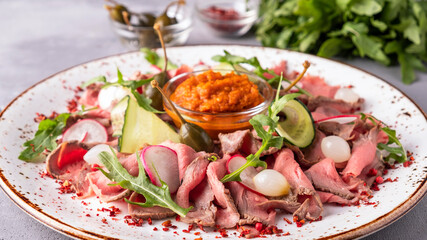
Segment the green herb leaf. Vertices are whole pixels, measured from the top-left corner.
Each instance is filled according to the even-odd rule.
[[[165,62],[164,58],[159,56],[156,52],[148,48],[141,48],[141,50],[139,50],[145,54],[145,59],[150,63],[160,68],[160,69],[164,69],[164,66]],[[171,70],[177,68],[177,65],[174,64],[169,61],[168,60],[168,64],[167,69]]]
[[[228,174],[221,179],[222,182],[235,181],[241,181],[240,176],[241,172],[249,166],[266,168],[266,163],[259,159],[263,151],[268,149],[271,147],[279,148],[280,149],[283,145],[283,138],[279,136],[274,136],[273,134],[277,126],[279,119],[277,115],[283,108],[286,103],[287,102],[302,94],[287,94],[278,99],[273,102],[268,112],[268,116],[261,114],[255,116],[249,121],[257,133],[257,134],[262,140],[262,144],[258,151],[254,154],[247,157],[247,162],[238,169],[232,173]],[[267,127],[267,131],[264,127]]]
[[[373,15],[378,13],[382,10],[382,6],[381,5],[378,1],[374,0],[353,0],[350,8],[353,12],[358,14],[361,15],[373,16]]]
[[[148,79],[135,80],[131,80],[127,81],[123,79],[123,76],[119,69],[117,69],[118,78],[118,82],[107,83],[102,87],[105,88],[112,86],[121,86],[130,89],[130,91],[135,98],[139,106],[148,111],[155,113],[164,113],[161,111],[159,111],[151,106],[152,100],[139,93],[137,89],[142,86],[146,84],[151,82],[154,78],[152,77]]]
[[[268,81],[269,84],[275,87],[278,83],[280,76],[278,75],[272,70],[267,69],[262,67],[257,57],[253,57],[248,59],[240,56],[230,54],[228,51],[224,50],[224,55],[214,55],[211,60],[223,63],[227,63],[232,66],[235,71],[236,68],[241,69],[244,71],[251,72],[239,64],[247,64],[255,68],[252,72],[260,77]],[[309,96],[313,96],[309,92],[297,86],[295,86],[300,92]],[[264,73],[268,73],[274,77],[271,79],[267,79],[264,75]],[[283,78],[284,81],[291,83],[288,79]]]
[[[139,172],[137,177],[132,176],[121,164],[118,160],[116,156],[106,152],[101,152],[98,157],[105,167],[107,168],[108,172],[100,168],[99,170],[108,178],[122,187],[136,192],[144,196],[146,200],[144,203],[133,202],[125,199],[126,202],[144,207],[158,206],[170,209],[179,215],[183,217],[192,209],[190,208],[183,208],[173,201],[170,194],[169,187],[164,182],[160,180],[161,186],[159,187],[151,183],[151,182],[145,174],[145,172],[138,154],[136,153],[138,162]]]
[[[106,79],[105,76],[99,76],[95,77],[87,81],[81,85],[81,88],[85,88],[90,85],[94,83],[101,82],[106,83]]]
[[[401,65],[402,81],[406,84],[412,83],[415,79],[415,70],[420,69],[420,63],[427,62],[427,5],[425,1],[411,0],[337,0],[333,1],[327,0],[288,0],[284,1],[270,0],[262,0],[260,6],[261,21],[256,24],[256,37],[265,46],[276,47],[317,54],[324,57],[330,57],[339,55],[350,58],[357,57],[367,57],[386,65],[398,63]],[[385,49],[392,42],[398,42],[401,50],[390,52]]]
[[[388,138],[388,140],[387,144],[379,143],[377,146],[378,149],[387,151],[390,154],[383,160],[388,161],[391,159],[393,159],[401,163],[406,162],[407,158],[406,151],[403,146],[400,142],[396,135],[396,131],[392,129],[391,129],[384,123],[378,119],[371,115],[367,115],[363,113],[360,113],[362,121],[366,119],[371,121],[374,125],[378,125],[377,121],[378,122],[382,123],[380,127],[383,132],[387,134]]]
[[[20,159],[29,162],[33,162],[38,161],[40,156],[43,151],[47,150],[51,151],[55,149],[57,145],[56,141],[57,137],[61,135],[63,130],[66,125],[66,121],[70,115],[69,113],[64,113],[59,115],[53,120],[49,119],[44,120],[39,123],[38,130],[35,134],[34,138],[25,142],[22,146],[27,147],[22,151],[18,157]]]
[[[403,146],[400,142],[396,135],[396,131],[391,129],[387,127],[382,127],[381,129],[386,133],[389,139],[388,143],[387,144],[383,144],[383,143],[378,144],[377,148],[381,150],[385,150],[389,152],[390,153],[385,159],[385,161],[390,161],[388,160],[393,159],[400,163],[403,163],[407,161],[407,157],[406,152]]]

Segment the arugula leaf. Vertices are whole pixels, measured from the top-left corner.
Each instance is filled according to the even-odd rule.
[[[377,122],[381,123],[380,127],[383,132],[387,134],[389,140],[388,140],[387,144],[380,143],[376,146],[380,150],[384,150],[390,153],[389,154],[389,155],[385,157],[384,161],[390,161],[390,159],[395,159],[393,160],[400,162],[398,163],[403,163],[407,161],[407,158],[406,151],[396,135],[396,131],[392,129],[391,129],[384,123],[373,116],[372,115],[368,115],[361,113],[361,120],[368,119],[375,125],[379,124]]]
[[[387,144],[379,143],[377,146],[378,149],[387,151],[390,153],[385,159],[385,161],[390,161],[388,160],[393,159],[399,162],[399,163],[403,163],[407,161],[407,155],[405,150],[403,146],[400,142],[396,135],[396,131],[391,129],[387,127],[382,127],[381,129],[386,133],[389,139],[388,143]],[[392,145],[395,144],[395,146]]]
[[[282,147],[284,138],[279,136],[274,136],[273,134],[277,126],[279,119],[277,115],[287,102],[291,100],[300,95],[301,94],[287,94],[278,99],[274,101],[268,111],[268,116],[261,114],[255,116],[249,121],[257,133],[257,134],[262,140],[262,144],[258,151],[254,154],[247,156],[247,162],[238,169],[232,173],[228,174],[221,179],[222,182],[235,181],[241,181],[240,176],[241,172],[249,166],[266,168],[266,164],[264,161],[260,160],[260,156],[263,151],[268,149],[271,147],[280,148]],[[264,130],[264,126],[268,127],[268,130]]]
[[[57,147],[56,138],[61,135],[63,130],[66,125],[67,120],[71,114],[67,113],[59,114],[55,119],[45,119],[39,123],[38,130],[35,134],[34,138],[25,142],[22,146],[26,147],[20,154],[18,157],[21,160],[28,162],[34,162],[39,160],[40,154],[46,150],[52,151]]]
[[[154,51],[148,48],[141,48],[141,50],[139,50],[145,54],[145,59],[150,63],[162,69],[164,68],[165,61],[163,57],[161,57]],[[178,66],[168,61],[167,68],[170,70],[178,68]]]
[[[106,79],[105,76],[99,76],[95,77],[85,82],[81,85],[81,88],[85,88],[90,85],[97,82],[101,82],[106,83]]]
[[[102,87],[105,88],[112,86],[120,86],[128,88],[137,101],[139,106],[148,111],[155,113],[164,113],[161,111],[159,111],[151,106],[152,100],[139,93],[137,89],[142,86],[146,84],[151,82],[154,78],[152,77],[148,79],[134,80],[130,80],[128,81],[123,79],[123,75],[119,69],[117,69],[118,80],[117,82],[107,83]]]
[[[212,57],[212,60],[222,63],[226,63],[232,66],[235,71],[240,70],[240,69],[244,71],[251,72],[239,64],[248,64],[255,68],[252,72],[265,80],[271,85],[277,85],[280,78],[281,77],[272,70],[262,67],[257,57],[253,57],[248,59],[240,56],[230,54],[228,51],[224,50],[224,55],[216,55]],[[297,86],[295,86],[300,92],[309,96],[313,96],[309,92]],[[273,76],[273,78],[269,79],[264,76],[264,73],[267,73]],[[288,79],[283,78],[284,81],[291,83]]]
[[[104,151],[99,154],[98,156],[100,160],[109,172],[107,172],[101,168],[99,169],[106,177],[115,182],[122,187],[136,192],[144,196],[146,200],[144,203],[134,202],[125,199],[126,202],[144,207],[158,206],[170,209],[179,215],[183,217],[190,211],[192,207],[188,208],[183,208],[173,201],[170,194],[169,187],[160,179],[161,185],[160,187],[153,184],[151,182],[145,174],[145,171],[141,162],[139,155],[136,153],[138,164],[139,172],[138,176],[134,177],[121,165],[116,156]]]

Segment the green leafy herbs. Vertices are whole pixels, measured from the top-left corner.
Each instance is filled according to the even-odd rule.
[[[400,63],[402,80],[406,85],[412,83],[415,79],[415,70],[426,71],[425,63],[427,59],[427,6],[426,1],[407,0],[286,0],[279,1],[275,0],[263,0],[260,7],[260,13],[262,19],[257,26],[256,35],[263,45],[289,49],[316,54],[323,57],[343,56],[348,57],[367,57],[386,65]]]
[[[170,194],[169,187],[162,180],[160,187],[153,184],[151,182],[145,174],[145,172],[139,156],[137,153],[137,158],[139,170],[138,176],[134,177],[121,165],[116,156],[106,152],[101,152],[98,157],[106,168],[107,168],[108,172],[100,168],[99,169],[106,177],[115,182],[122,187],[136,192],[144,196],[146,200],[144,203],[130,201],[125,199],[126,202],[144,207],[149,207],[158,206],[170,209],[181,216],[185,216],[192,208],[183,208],[173,201]]]
[[[283,144],[283,137],[273,135],[279,121],[279,117],[278,114],[288,101],[293,99],[297,97],[302,94],[296,93],[284,95],[280,98],[276,94],[276,99],[268,109],[268,116],[261,114],[255,116],[249,121],[257,133],[257,134],[262,140],[262,144],[258,151],[254,154],[247,156],[247,162],[235,171],[225,176],[221,180],[222,182],[235,181],[240,181],[240,173],[249,166],[258,167],[260,166],[266,168],[266,162],[260,159],[260,157],[262,152],[269,149],[270,147],[281,148]],[[267,126],[267,130],[263,128]]]
[[[138,88],[139,88],[146,84],[152,82],[153,78],[137,80],[124,80],[122,74],[118,68],[117,70],[117,74],[118,78],[117,82],[107,83],[102,87],[105,88],[112,86],[121,86],[129,89],[131,94],[134,96],[139,106],[148,111],[156,113],[164,113],[161,111],[159,111],[151,106],[152,100],[146,97],[138,92]]]
[[[148,48],[141,48],[141,50],[139,50],[145,54],[145,59],[150,63],[153,65],[157,66],[160,69],[164,69],[165,60],[164,58],[159,56],[156,52]],[[178,66],[168,61],[167,68],[168,69],[170,70],[178,68]]]
[[[66,125],[67,119],[72,115],[68,113],[64,113],[59,115],[54,119],[46,119],[40,122],[36,133],[33,139],[26,141],[22,146],[27,147],[22,151],[18,157],[20,159],[29,162],[34,162],[38,161],[41,154],[46,150],[52,151],[57,147],[56,138],[61,135],[63,130]]]
[[[96,77],[95,77],[85,82],[81,85],[81,88],[85,88],[92,84],[99,82],[105,83],[107,82],[105,76],[98,76]]]
[[[228,51],[224,50],[224,55],[216,55],[212,57],[212,60],[222,63],[230,64],[234,70],[237,71],[250,72],[240,64],[247,64],[255,68],[251,71],[265,80],[274,87],[278,86],[280,79],[290,83],[292,82],[287,79],[283,78],[283,76],[279,76],[272,70],[262,67],[257,57],[253,57],[248,59],[240,56],[230,54]],[[307,91],[297,86],[294,86],[302,93],[311,96]],[[265,72],[273,77],[271,78],[265,77]]]
[[[389,154],[383,159],[386,161],[394,160],[400,163],[403,163],[407,161],[407,156],[406,151],[396,135],[396,131],[390,128],[384,123],[372,116],[369,116],[365,114],[361,113],[362,119],[367,119],[371,121],[374,125],[378,125],[378,121],[380,123],[380,127],[383,132],[387,134],[388,138],[388,142],[385,144],[380,142],[377,146],[378,149],[387,151]]]

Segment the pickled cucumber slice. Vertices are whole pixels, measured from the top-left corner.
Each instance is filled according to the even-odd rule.
[[[309,146],[313,141],[315,137],[315,128],[313,119],[310,112],[305,105],[298,100],[294,99],[287,102],[283,109],[282,108],[281,113],[285,115],[285,120],[279,122],[276,130],[279,135],[283,137],[292,144],[301,148]]]

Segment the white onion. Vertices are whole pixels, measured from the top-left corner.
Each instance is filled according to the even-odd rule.
[[[358,101],[359,97],[354,91],[348,88],[340,88],[336,93],[334,97],[336,99],[342,100],[346,102],[352,103],[356,103]]]
[[[124,97],[129,94],[127,90],[122,87],[118,86],[108,86],[110,87],[102,88],[100,91],[98,97],[98,101],[100,108],[106,110],[110,110]]]
[[[91,148],[83,157],[83,158],[87,163],[92,165],[94,164],[98,164],[99,166],[103,166],[103,165],[99,159],[98,156],[100,153],[104,151],[110,153],[110,154],[112,153],[109,145],[104,144],[100,144]]]
[[[327,158],[331,158],[334,162],[339,163],[347,161],[350,157],[351,156],[349,144],[342,138],[338,136],[328,136],[324,138],[323,139],[321,143],[321,148],[323,153]]]
[[[265,169],[257,174],[253,179],[256,191],[263,194],[267,196],[280,196],[288,194],[289,190],[290,190],[290,186],[285,177],[279,172],[275,170],[271,169]]]

